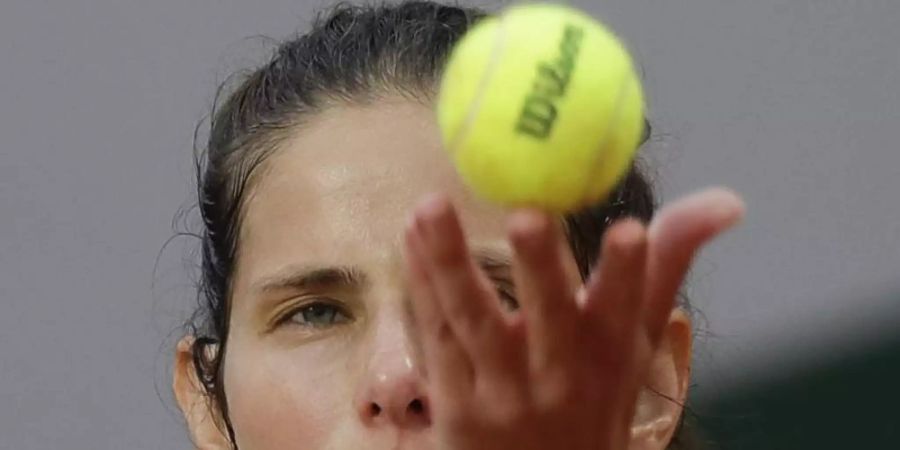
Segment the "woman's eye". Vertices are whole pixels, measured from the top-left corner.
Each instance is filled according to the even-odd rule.
[[[300,325],[318,328],[347,323],[350,319],[343,309],[338,306],[327,303],[319,302],[303,306],[296,310],[292,315],[288,317],[288,322]]]
[[[519,309],[519,304],[515,296],[512,284],[513,283],[496,280],[494,281],[502,306],[509,311],[515,311]]]

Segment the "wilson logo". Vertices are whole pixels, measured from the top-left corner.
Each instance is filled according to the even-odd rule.
[[[526,98],[516,126],[516,132],[530,136],[544,141],[551,135],[558,116],[558,103],[566,95],[572,74],[575,68],[585,32],[583,28],[575,25],[567,25],[564,30],[557,57],[552,61],[539,63],[536,69],[537,75],[531,91]]]

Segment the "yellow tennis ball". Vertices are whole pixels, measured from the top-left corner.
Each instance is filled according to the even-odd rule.
[[[630,54],[615,35],[589,16],[572,8],[553,4],[517,5],[474,26],[455,47],[444,71],[437,103],[437,115],[444,143],[465,183],[488,200],[511,206],[532,206],[559,213],[570,211],[605,199],[629,167],[643,132],[644,120],[643,94]]]

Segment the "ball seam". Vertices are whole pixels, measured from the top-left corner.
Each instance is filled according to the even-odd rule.
[[[471,105],[464,120],[456,133],[451,140],[450,147],[450,153],[455,156],[458,150],[461,141],[468,136],[483,105],[485,96],[493,78],[496,74],[506,43],[507,16],[509,12],[503,12],[498,18],[498,30],[491,53],[491,56],[483,76],[480,81]]]

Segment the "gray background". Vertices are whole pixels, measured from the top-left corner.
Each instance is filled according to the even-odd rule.
[[[0,6],[0,371],[0,449],[168,449],[189,447],[167,386],[172,337],[193,299],[190,239],[174,239],[153,268],[164,242],[173,234],[172,217],[191,198],[191,141],[194,126],[208,110],[216,85],[234,70],[258,62],[268,47],[255,34],[281,38],[307,24],[310,12],[327,2],[207,0],[1,1]],[[709,320],[698,350],[698,396],[706,396],[825,359],[837,351],[852,351],[900,322],[900,307],[889,302],[887,293],[900,291],[900,152],[896,141],[900,120],[900,3],[895,0],[758,0],[751,2],[708,0],[609,0],[591,2],[589,9],[607,19],[629,42],[644,68],[657,139],[647,151],[666,199],[708,184],[728,184],[746,195],[750,208],[747,224],[705,252],[689,291]]]

